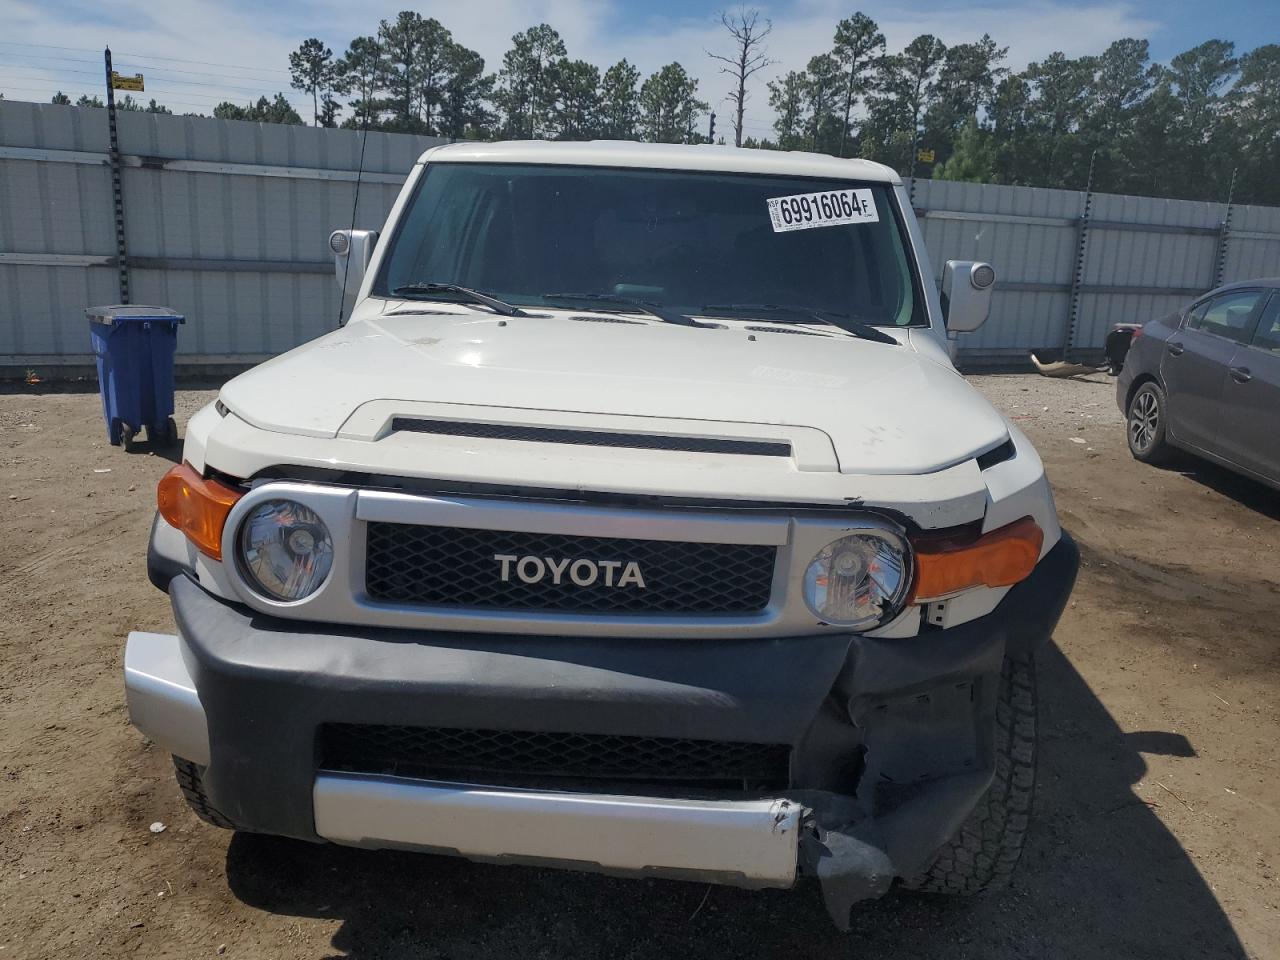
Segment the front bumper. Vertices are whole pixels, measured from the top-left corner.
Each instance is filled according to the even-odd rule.
[[[523,636],[348,628],[279,620],[213,598],[185,575],[168,584],[180,635],[132,634],[126,654],[126,684],[132,721],[161,747],[206,766],[203,783],[213,805],[242,829],[313,840],[458,853],[469,857],[570,865],[613,872],[668,875],[754,886],[787,886],[799,867],[820,876],[833,916],[846,923],[850,903],[886,892],[894,877],[919,873],[967,816],[991,780],[997,681],[1005,654],[1026,655],[1050,636],[1070,592],[1079,558],[1065,532],[1028,580],[1011,589],[992,614],[946,630],[926,629],[912,639],[873,638],[836,632],[814,636],[681,641]],[[322,770],[317,754],[318,730],[329,723],[605,734],[788,745],[791,749],[790,787],[767,797],[642,797],[453,784]]]

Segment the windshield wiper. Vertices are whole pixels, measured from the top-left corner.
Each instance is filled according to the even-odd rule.
[[[839,328],[860,338],[875,342],[896,345],[900,344],[895,338],[844,313],[797,306],[773,304],[731,303],[704,305],[701,309],[711,312],[738,314],[764,313],[806,318],[810,321]]]
[[[646,314],[672,324],[695,327],[716,327],[720,325],[704,323],[652,301],[642,300],[609,293],[585,293],[570,292],[566,293],[550,293],[542,294],[543,300],[557,300],[580,301],[628,307],[630,312]]]
[[[501,315],[515,317],[528,317],[527,313],[515,306],[485,293],[455,283],[425,282],[415,282],[394,288],[392,293],[398,296],[411,297],[416,294],[450,293],[465,298],[467,302],[477,303],[488,307]]]

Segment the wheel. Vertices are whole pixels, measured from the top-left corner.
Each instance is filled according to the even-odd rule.
[[[1129,449],[1135,458],[1145,463],[1159,463],[1169,458],[1170,450],[1166,438],[1166,417],[1167,405],[1165,393],[1157,383],[1149,381],[1140,386],[1131,399],[1127,415],[1127,437]]]
[[[921,875],[903,880],[904,887],[922,892],[973,895],[1008,884],[1021,854],[1030,819],[1034,791],[1037,736],[1037,702],[1033,658],[1005,657],[996,714],[995,773],[992,783],[964,824]]]
[[[202,780],[204,767],[183,758],[172,756],[176,779],[187,803],[200,819],[213,826],[225,829],[235,829],[235,825],[212,805],[205,793]]]
[[[147,431],[149,440],[153,446],[168,446],[177,442],[178,436],[177,428],[173,417],[169,417],[161,424],[148,426]]]

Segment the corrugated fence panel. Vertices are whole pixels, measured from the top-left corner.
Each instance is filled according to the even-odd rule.
[[[1140,322],[1167,314],[1191,297],[1214,286],[1219,231],[1226,209],[1224,204],[1140,197],[1096,194],[1093,202],[1080,311],[1073,341],[1080,347],[1101,346],[1111,325],[1117,322]],[[1119,288],[1153,288],[1151,293],[1122,292],[1088,292],[1088,286]]]
[[[1083,192],[939,181],[919,181],[916,188],[915,205],[925,211],[923,226],[930,257],[939,282],[946,259],[977,259],[990,261],[996,268],[998,279],[989,320],[980,330],[959,340],[959,356],[968,359],[993,359],[1026,354],[1028,350],[1063,343],[1070,301],[1068,292],[1073,273],[1078,233],[1077,220],[1084,208]]]
[[[362,144],[365,172],[353,225],[380,230],[406,173],[434,138],[339,130],[121,112],[119,122],[132,300],[170,305],[190,318],[178,342],[184,360],[219,362],[272,356],[336,327],[339,308],[327,238],[333,229],[350,225]],[[118,300],[105,110],[0,101],[0,365],[84,362],[88,354],[84,307]],[[913,194],[937,282],[946,259],[982,259],[994,264],[998,277],[990,319],[981,330],[958,341],[960,358],[976,362],[1025,357],[1029,349],[1062,349],[1067,339],[1085,194],[1081,191],[919,180]],[[1094,194],[1073,348],[1097,352],[1111,323],[1162,316],[1212,284],[1218,272],[1224,204]],[[1224,280],[1280,275],[1280,208],[1236,206],[1223,261]]]
[[[121,112],[118,117],[132,301],[168,305],[189,317],[179,341],[180,356],[202,360],[252,359],[279,353],[337,327],[339,307],[327,237],[333,229],[351,226],[362,140],[360,132]],[[84,307],[118,300],[114,214],[111,197],[105,110],[0,102],[0,146],[38,154],[40,159],[0,155],[0,362],[83,362],[89,353]],[[355,227],[381,229],[405,176],[421,153],[440,140],[375,132],[368,135]]]
[[[1226,282],[1259,277],[1280,277],[1280,208],[1245,205],[1234,208],[1230,235],[1226,252],[1224,278]]]

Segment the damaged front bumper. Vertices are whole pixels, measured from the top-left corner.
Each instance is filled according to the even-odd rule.
[[[1003,657],[1028,655],[1051,635],[1074,581],[1079,553],[1066,533],[1027,580],[1012,589],[990,615],[946,630],[927,628],[911,639],[872,638],[833,631],[819,636],[694,641],[548,637],[346,628],[274,619],[212,597],[184,574],[168,583],[180,635],[131,634],[125,661],[131,719],[160,746],[204,767],[203,783],[211,804],[241,829],[310,840],[455,853],[475,859],[539,863],[627,874],[659,875],[751,886],[789,886],[799,872],[818,876],[831,915],[844,927],[853,902],[885,894],[896,877],[918,875],[966,818],[992,780],[996,699]],[[333,768],[321,741],[332,724],[359,730],[546,732],[698,744],[773,745],[784,752],[784,784],[728,790],[644,788],[636,782],[533,784],[475,778],[462,783],[392,769]]]

